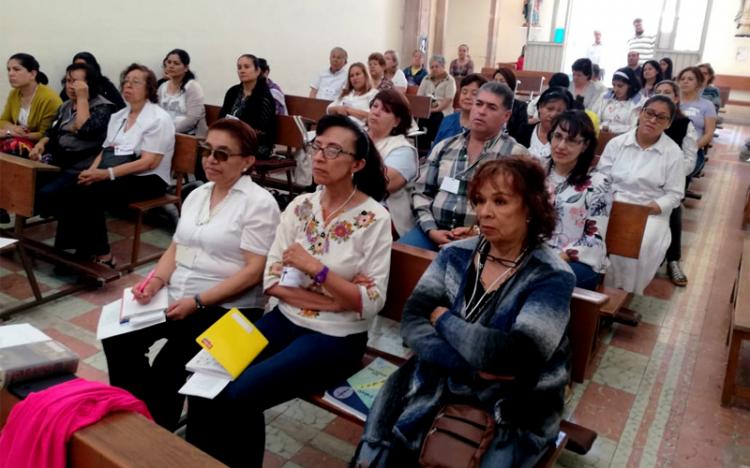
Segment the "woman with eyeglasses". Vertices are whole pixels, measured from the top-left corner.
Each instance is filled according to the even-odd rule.
[[[573,110],[561,113],[555,120],[549,132],[551,155],[547,164],[547,184],[551,194],[557,218],[556,226],[548,242],[570,266],[576,276],[576,286],[586,289],[595,290],[606,270],[608,262],[605,242],[607,226],[612,203],[611,182],[604,174],[590,170],[597,144],[597,138],[593,123],[585,111]]]
[[[612,79],[612,90],[605,94],[598,102],[593,110],[599,118],[602,130],[618,133],[623,133],[632,130],[637,124],[640,109],[643,101],[640,92],[640,85],[634,71],[625,66],[614,73]]]
[[[175,128],[169,115],[158,105],[156,78],[150,68],[134,63],[125,69],[121,76],[122,94],[128,106],[110,116],[106,137],[101,151],[88,168],[78,175],[76,190],[72,190],[59,213],[55,247],[62,250],[75,249],[78,256],[91,258],[114,269],[115,260],[111,252],[108,239],[105,212],[109,208],[126,206],[130,203],[162,196],[171,182],[171,162],[174,150]]]
[[[389,214],[380,202],[385,196],[387,187],[380,155],[365,132],[347,116],[329,114],[317,123],[315,140],[307,147],[312,161],[314,182],[321,188],[314,193],[300,195],[283,211],[266,265],[263,286],[265,293],[278,299],[278,305],[254,323],[270,343],[245,371],[212,400],[189,396],[186,439],[226,465],[261,467],[264,456],[265,436],[264,411],[288,400],[322,391],[351,375],[361,364],[367,341],[367,331],[373,318],[384,305],[390,265],[391,221]]]
[[[647,100],[639,114],[637,128],[611,140],[607,145],[597,165],[597,170],[612,180],[613,200],[648,206],[650,212],[644,233],[638,260],[614,255],[609,255],[610,263],[605,279],[606,284],[640,295],[653,278],[664,258],[671,239],[669,224],[670,212],[679,205],[684,195],[685,182],[683,153],[674,141],[665,134],[676,114],[676,106],[668,96],[655,95]]]
[[[184,365],[201,349],[194,339],[231,308],[237,308],[252,321],[259,320],[265,304],[261,282],[267,254],[273,240],[280,213],[275,198],[245,175],[253,164],[258,147],[256,133],[246,123],[235,119],[220,119],[212,124],[204,141],[198,146],[201,163],[209,182],[193,190],[183,203],[181,215],[172,243],[159,260],[150,279],[135,286],[132,291],[138,303],[147,304],[163,288],[167,288],[170,303],[165,323],[103,340],[111,384],[126,389],[145,402],[156,422],[169,430],[176,430],[185,398],[177,393],[187,376]],[[146,354],[154,342],[167,337],[167,341],[150,366]]]

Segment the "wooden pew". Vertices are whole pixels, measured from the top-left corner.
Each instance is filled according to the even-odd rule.
[[[606,239],[607,253],[634,259],[639,259],[641,245],[650,210],[646,206],[614,201],[608,222]],[[609,297],[608,301],[601,309],[602,316],[620,321],[626,324],[637,325],[637,317],[624,316],[620,318],[621,310],[633,295],[620,289],[600,285],[598,291]]]
[[[158,207],[162,207],[170,205],[175,205],[179,211],[181,207],[181,193],[184,180],[187,175],[194,173],[195,169],[199,139],[193,135],[176,134],[174,152],[171,164],[172,172],[176,180],[175,194],[166,194],[158,198],[131,203],[128,207],[136,213],[133,244],[131,251],[130,263],[120,268],[131,272],[138,266],[160,257],[163,252],[156,252],[143,258],[139,258],[141,233],[143,216],[146,212]]]
[[[410,95],[417,95],[419,87],[420,86],[414,85],[408,85],[407,88],[405,95],[409,96]]]
[[[394,242],[392,249],[391,267],[386,304],[380,314],[385,317],[400,322],[404,305],[422,275],[437,254],[434,252]],[[581,352],[587,364],[591,353],[593,340],[599,319],[598,308],[606,299],[603,295],[593,292],[576,289],[571,304],[571,327],[583,325],[588,328],[577,334],[571,334],[571,340],[575,339],[585,345],[581,346],[572,346],[573,366],[581,365]],[[564,420],[561,425],[562,437],[558,438],[556,445],[550,449],[538,466],[552,467],[563,447],[582,454],[588,451],[596,438],[596,433],[586,428]],[[307,396],[308,401],[341,417],[362,426],[363,422],[352,415],[323,400],[323,394]],[[363,368],[377,356],[388,359],[399,364],[403,363],[405,359],[369,347],[363,361]],[[579,382],[583,381],[584,368],[575,370],[573,374],[580,378]],[[579,311],[582,304],[592,307],[588,310]]]
[[[289,115],[298,115],[313,122],[317,122],[321,118],[326,115],[328,105],[332,102],[327,100],[293,95],[285,95],[285,99],[287,110]]]
[[[431,98],[427,96],[410,95],[406,95],[406,97],[409,102],[411,113],[413,118],[417,119],[422,118],[429,118],[431,111]]]
[[[481,72],[480,74],[489,80],[494,80],[495,68],[489,67],[482,67]]]
[[[737,382],[737,377],[743,340],[750,340],[750,239],[745,239],[737,278],[735,284],[735,293],[730,314],[730,325],[728,341],[730,345],[723,386],[721,400],[722,406],[731,406],[737,398],[750,402],[750,386],[742,385]]]
[[[110,468],[131,467],[156,468],[219,467],[226,466],[179,437],[136,413],[119,412],[108,415],[97,423],[74,433],[68,444],[68,466],[75,468]],[[4,424],[11,409],[20,400],[5,389],[0,392],[0,428]]]
[[[275,145],[280,146],[284,148],[281,153],[274,152],[274,157],[266,160],[259,160],[258,158],[252,168],[253,174],[253,178],[259,185],[268,187],[270,180],[268,176],[274,173],[283,172],[286,174],[287,185],[278,186],[274,183],[272,188],[281,188],[291,194],[304,192],[304,187],[296,186],[292,179],[292,174],[296,166],[296,162],[294,156],[295,151],[300,150],[304,148],[304,137],[293,116],[276,115],[276,130]],[[274,179],[275,183],[279,179]]]
[[[207,125],[209,126],[217,120],[219,119],[219,114],[221,110],[221,106],[212,105],[206,104],[205,107],[206,114],[205,115]]]

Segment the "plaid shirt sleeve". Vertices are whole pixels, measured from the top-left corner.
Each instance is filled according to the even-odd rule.
[[[450,174],[461,146],[454,143],[460,138],[454,137],[442,141],[435,146],[431,152],[427,162],[427,170],[423,171],[416,183],[412,195],[412,205],[416,220],[422,231],[426,233],[430,230],[438,229],[440,225],[446,224],[435,218],[435,213],[440,213],[440,207],[436,206],[435,199],[440,189],[440,185],[444,177]]]

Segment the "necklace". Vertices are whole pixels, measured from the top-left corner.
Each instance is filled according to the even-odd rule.
[[[357,190],[356,187],[354,189],[347,199],[335,209],[333,211],[329,212],[328,216],[323,216],[324,225],[327,225],[329,221],[334,215],[345,207],[352,199],[355,195]],[[321,204],[321,210],[322,208],[322,202]]]
[[[476,317],[482,310],[480,307],[487,296],[496,293],[493,289],[496,285],[501,284],[516,271],[521,260],[524,256],[527,250],[526,247],[514,261],[502,259],[501,260],[510,262],[514,265],[510,267],[500,275],[485,289],[485,291],[479,299],[470,309],[466,310],[465,315],[467,322],[474,322]],[[465,307],[467,307],[473,303],[485,264],[480,255],[480,261],[479,268],[477,268],[474,286],[471,296]]]

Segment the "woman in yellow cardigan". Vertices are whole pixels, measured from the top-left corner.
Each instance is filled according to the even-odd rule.
[[[35,58],[29,54],[19,53],[10,57],[7,63],[8,77],[12,89],[7,98],[0,120],[0,150],[22,155],[24,147],[28,145],[27,152],[33,147],[34,143],[40,139],[51,125],[62,102],[56,92],[46,86],[48,80],[45,74],[39,70],[39,64]]]

